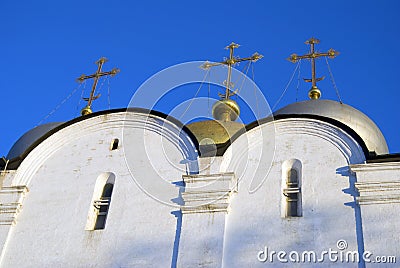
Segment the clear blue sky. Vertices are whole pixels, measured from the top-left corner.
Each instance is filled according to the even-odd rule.
[[[233,40],[243,46],[237,52],[239,56],[247,56],[257,51],[266,57],[255,65],[255,80],[272,106],[277,101],[293,71],[295,65],[285,60],[292,52],[301,53],[308,52],[304,41],[313,36],[322,40],[319,49],[325,51],[332,47],[342,53],[330,64],[343,101],[367,114],[379,126],[387,140],[391,153],[400,152],[400,119],[398,78],[400,74],[400,1],[393,0],[377,1],[170,1],[24,1],[0,1],[1,43],[0,85],[2,114],[0,128],[0,155],[6,155],[10,147],[23,133],[32,128],[67,96],[77,85],[75,79],[83,73],[90,74],[97,68],[93,63],[102,55],[110,59],[104,68],[120,67],[121,73],[111,79],[111,108],[126,107],[134,91],[153,74],[171,65],[194,60],[219,60],[226,55],[224,47]],[[80,90],[45,122],[70,120],[76,116],[83,104],[77,109],[78,102],[81,95]],[[324,60],[320,60],[317,65],[318,76],[328,76],[320,85],[324,98],[337,100]],[[296,100],[296,80],[278,106],[279,108]],[[299,100],[306,100],[310,84],[300,83]],[[108,109],[107,97],[103,97],[92,106],[96,110]],[[302,63],[301,77],[309,77],[309,65]],[[108,94],[103,89],[103,96]]]

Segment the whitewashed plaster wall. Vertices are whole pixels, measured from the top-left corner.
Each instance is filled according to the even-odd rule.
[[[174,207],[160,203],[142,191],[132,178],[130,171],[139,180],[144,181],[145,187],[159,189],[163,192],[159,197],[172,204],[171,199],[179,197],[179,187],[171,182],[178,182],[182,180],[182,173],[191,172],[185,160],[188,156],[196,158],[195,146],[184,133],[179,133],[179,128],[163,118],[139,113],[114,113],[94,117],[83,120],[62,129],[45,140],[26,157],[18,169],[13,181],[14,185],[28,185],[29,191],[23,205],[23,209],[18,216],[16,225],[11,227],[2,255],[1,267],[130,267],[135,266],[158,267],[170,266],[176,259],[175,249],[179,204]],[[86,231],[85,227],[96,180],[102,172],[113,172],[116,178],[105,230]],[[124,139],[117,150],[110,151],[110,144],[114,138]],[[124,150],[129,152],[127,162],[134,163],[129,170],[125,162]],[[155,163],[157,170],[153,169],[150,163]]]
[[[14,185],[26,184],[30,191],[27,195],[16,225],[11,227],[1,259],[1,267],[173,267],[176,263],[180,267],[236,267],[279,266],[279,262],[262,263],[257,260],[257,253],[267,247],[271,250],[300,251],[336,249],[336,243],[340,238],[347,241],[349,250],[362,250],[363,240],[360,209],[356,205],[355,175],[347,169],[350,164],[364,163],[365,159],[362,149],[352,137],[337,127],[322,121],[310,119],[284,119],[258,126],[235,140],[222,157],[196,159],[195,147],[187,135],[179,134],[179,128],[166,120],[152,115],[147,125],[147,115],[131,113],[126,119],[124,113],[95,116],[64,128],[47,139],[31,152],[18,169],[13,182]],[[238,192],[232,195],[229,213],[201,214],[182,215],[179,210],[182,175],[196,173],[200,170],[200,174],[210,175],[217,173],[234,172],[239,180]],[[105,229],[98,231],[84,231],[96,179],[102,172],[113,172],[116,176],[110,209]],[[294,159],[300,160],[302,168],[302,202],[303,216],[296,218],[282,218],[282,163]],[[118,150],[110,151],[110,143],[115,138],[124,139]],[[337,267],[357,267],[357,264],[331,263]],[[151,194],[156,193],[159,200],[154,199],[144,192],[143,188]],[[160,200],[175,206],[159,203]],[[141,184],[135,182],[130,172]],[[317,268],[322,264],[312,264]],[[128,167],[125,162],[126,154]]]
[[[362,149],[351,136],[331,124],[311,119],[285,119],[262,125],[252,130],[235,141],[225,154],[225,162],[221,164],[222,171],[234,171],[239,180],[238,194],[232,197],[230,213],[226,215],[226,224],[223,254],[223,267],[274,267],[285,266],[296,267],[295,263],[283,264],[276,260],[271,263],[269,258],[266,262],[259,262],[257,258],[258,252],[268,247],[269,251],[284,251],[289,252],[295,250],[299,252],[312,250],[319,252],[330,249],[337,250],[336,243],[340,238],[347,241],[349,250],[358,250],[360,235],[356,229],[359,219],[359,215],[354,207],[355,201],[354,192],[347,166],[352,163],[363,163],[365,159]],[[283,218],[281,214],[283,193],[282,192],[282,166],[284,162],[295,158],[302,163],[301,186],[303,217]],[[326,262],[324,266],[329,264],[339,267],[357,267],[357,264],[332,263]],[[265,180],[258,189],[250,183],[253,177],[259,181],[266,176]],[[301,263],[296,266],[309,266],[320,267],[322,263]],[[274,142],[276,148],[275,152],[270,152]],[[246,161],[246,165],[236,165],[240,161]],[[264,143],[259,139],[264,135]],[[275,132],[275,137],[271,136]]]
[[[1,186],[2,190],[4,186],[7,187],[12,185],[13,178],[15,177],[15,170],[7,170],[5,171],[1,171],[0,174]],[[4,245],[11,225],[7,224],[3,224],[1,225],[0,226],[0,245],[1,251],[2,253],[4,249]],[[2,194],[1,196],[0,194],[0,199],[2,204],[6,203],[13,202],[16,200],[15,195],[8,195]],[[13,216],[8,213],[2,213],[0,216],[3,221]]]
[[[397,257],[397,263],[399,262],[400,246],[400,222],[399,218],[400,212],[400,163],[396,162],[388,162],[384,163],[373,163],[367,164],[351,165],[351,171],[354,172],[357,178],[356,186],[359,192],[359,201],[361,208],[364,245],[364,250],[369,251],[372,255],[367,257],[373,262],[366,266],[377,267],[394,267],[396,264],[378,263],[375,262],[375,256],[382,256],[386,257],[393,256]]]

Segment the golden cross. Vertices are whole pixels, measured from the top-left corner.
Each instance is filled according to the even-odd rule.
[[[263,57],[263,55],[257,53],[257,52],[252,55],[251,57],[243,58],[235,57],[234,54],[234,49],[239,47],[240,45],[237,44],[233,42],[231,44],[226,47],[225,48],[225,49],[229,50],[229,58],[221,62],[209,63],[211,62],[206,61],[201,67],[201,68],[206,69],[208,69],[215,66],[224,65],[228,66],[228,72],[227,79],[223,82],[226,87],[225,94],[222,94],[218,93],[221,98],[224,99],[228,99],[232,96],[236,94],[237,92],[230,89],[234,87],[234,86],[232,82],[231,83],[232,70],[232,66],[235,66],[237,63],[245,61],[250,61],[255,62]]]
[[[82,74],[77,80],[78,82],[82,83],[84,80],[94,78],[94,80],[93,84],[89,98],[83,98],[86,102],[87,100],[87,105],[81,111],[81,115],[86,115],[92,113],[91,106],[93,101],[99,98],[100,94],[99,93],[96,97],[95,94],[96,88],[99,78],[103,76],[109,75],[113,76],[120,72],[119,68],[114,68],[110,71],[106,72],[102,72],[102,67],[104,63],[108,61],[104,56],[97,61],[95,62],[98,66],[97,70],[94,74],[90,75],[86,75]]]
[[[311,82],[312,83],[312,87],[309,92],[308,94],[311,100],[312,99],[319,99],[321,95],[321,94],[320,90],[316,87],[316,82],[323,80],[325,77],[316,78],[316,72],[315,59],[324,56],[326,56],[332,59],[339,55],[339,52],[334,50],[332,48],[328,50],[328,52],[323,53],[315,52],[315,44],[319,44],[320,42],[321,41],[313,37],[308,40],[304,43],[310,45],[310,52],[311,53],[300,56],[296,54],[292,54],[288,59],[290,61],[294,63],[295,63],[302,59],[310,59],[311,61],[311,66],[312,78],[310,79],[303,79],[307,82]]]

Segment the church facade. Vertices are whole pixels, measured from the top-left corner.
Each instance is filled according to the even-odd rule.
[[[15,144],[2,164],[1,214],[1,267],[218,267],[309,266],[320,267],[321,263],[339,267],[376,267],[375,256],[396,256],[400,252],[399,233],[400,157],[389,154],[385,140],[378,128],[368,117],[350,106],[327,100],[311,100],[292,104],[274,113],[274,119],[262,120],[247,126],[232,137],[225,133],[227,140],[210,149],[204,142],[205,133],[232,128],[222,121],[216,120],[184,126],[178,121],[160,113],[138,109],[104,111],[90,114],[62,124],[48,124],[29,131]],[[369,257],[356,263],[351,259],[354,252]],[[329,257],[329,250],[339,252]]]
[[[231,87],[231,68],[237,61],[258,61],[262,56],[257,53],[247,58],[233,57],[233,50],[239,46],[233,43],[228,46],[230,57],[223,62],[203,64],[207,68],[219,65],[229,66],[225,92],[213,106],[213,119],[184,124],[171,116],[155,111],[138,108],[108,110],[92,113],[91,103],[95,98],[95,86],[100,75],[115,75],[119,69],[101,73],[104,58],[98,61],[98,70],[94,75],[84,76],[79,79],[95,78],[93,89],[81,116],[67,122],[40,125],[23,135],[0,161],[0,267],[304,267],[396,267],[400,250],[400,154],[389,154],[384,136],[372,120],[356,109],[340,102],[319,99],[321,94],[315,83],[321,79],[315,77],[315,58],[321,56],[334,57],[338,53],[332,49],[325,53],[314,53],[314,45],[320,41],[313,38],[308,40],[312,53],[302,56],[292,55],[291,60],[295,62],[302,58],[310,58],[313,66],[310,100],[290,104],[257,121],[246,125],[235,121],[240,115],[240,107],[231,97],[236,94]]]

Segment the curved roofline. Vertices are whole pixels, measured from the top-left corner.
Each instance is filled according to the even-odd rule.
[[[64,121],[62,122],[51,122],[38,125],[31,129],[25,132],[12,146],[9,150],[6,156],[7,159],[13,159],[13,158],[18,156],[24,152],[30,145],[46,133],[50,131],[52,129],[66,122]]]
[[[204,157],[214,155],[213,153],[210,155],[206,153],[204,155],[200,155],[201,153],[200,146],[194,134],[181,122],[177,119],[169,115],[155,110],[151,110],[143,108],[120,108],[116,109],[106,110],[96,112],[83,116],[78,117],[64,123],[50,130],[33,143],[20,156],[9,159],[1,158],[0,167],[4,168],[7,163],[7,169],[12,170],[17,169],[20,164],[31,151],[47,138],[64,128],[81,121],[101,115],[124,112],[135,112],[145,114],[149,114],[163,118],[174,124],[184,131],[190,138],[195,145],[200,157]],[[217,144],[216,152],[215,156],[222,156],[231,144],[243,134],[258,126],[274,121],[291,118],[306,118],[320,120],[331,124],[341,129],[354,138],[361,147],[367,160],[372,160],[376,158],[376,153],[369,151],[364,141],[352,128],[337,120],[328,117],[312,114],[279,114],[281,115],[271,116],[254,121],[248,124],[241,130],[236,133],[226,142],[221,144]]]
[[[259,119],[261,120],[256,120],[246,125],[244,129],[234,134],[228,141],[223,144],[217,145],[217,156],[222,156],[231,144],[237,139],[244,133],[252,129],[267,123],[284,119],[293,118],[303,118],[314,119],[329,123],[341,129],[351,136],[361,146],[366,159],[368,160],[373,159],[377,156],[375,152],[370,152],[362,138],[351,128],[343,123],[337,120],[330,118],[318,115],[310,114],[281,114],[276,116],[269,116],[265,118]]]
[[[395,162],[400,162],[400,153],[390,153],[392,154],[377,155],[376,157],[367,160],[367,164],[372,163],[378,163]]]
[[[350,105],[327,99],[319,99],[317,100],[308,100],[292,103],[274,112],[274,116],[285,114],[293,115],[294,114],[305,114],[309,115],[311,114],[331,118],[339,121],[347,125],[359,135],[363,140],[369,151],[374,151],[378,154],[386,154],[389,152],[385,137],[374,121],[365,114],[356,108]]]
[[[4,157],[0,159],[0,167],[4,168],[6,165],[8,170],[14,170],[18,168],[18,167],[28,154],[41,143],[49,137],[62,129],[81,121],[94,117],[102,115],[109,114],[125,112],[133,112],[145,114],[149,114],[163,118],[172,123],[185,132],[190,138],[195,145],[198,152],[200,152],[198,142],[193,133],[181,122],[177,119],[171,116],[161,112],[144,108],[131,108],[120,108],[95,112],[87,115],[77,117],[64,123],[54,128],[47,132],[34,142],[20,155],[11,159],[5,159]]]

